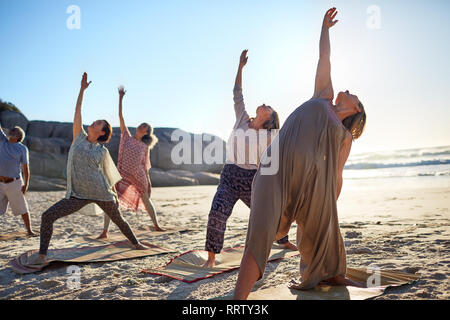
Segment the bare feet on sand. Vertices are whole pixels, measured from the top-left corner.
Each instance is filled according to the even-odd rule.
[[[107,231],[103,231],[99,237],[96,238],[99,239],[104,239],[108,238],[108,233]]]
[[[161,232],[165,231],[167,231],[159,226],[154,226],[155,231]]]
[[[215,266],[215,253],[211,252],[208,252],[208,259],[203,266],[205,268],[211,268]]]
[[[38,234],[33,232],[32,230],[28,230],[27,232],[27,236],[30,237],[35,237],[39,236]]]
[[[283,244],[280,245],[282,246],[286,249],[287,249],[291,250],[296,251],[298,250],[297,246],[293,244],[289,241]]]
[[[149,249],[148,247],[139,242],[135,245],[136,250],[145,250]]]

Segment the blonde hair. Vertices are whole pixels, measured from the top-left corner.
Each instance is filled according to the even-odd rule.
[[[10,132],[12,131],[17,132],[18,138],[17,142],[23,142],[23,141],[25,138],[25,134],[24,130],[20,127],[18,126],[16,126],[8,132],[12,133]]]
[[[156,144],[158,141],[158,139],[154,133],[153,127],[147,123],[143,123],[146,124],[148,127],[147,134],[142,137],[141,141],[148,145],[149,149],[153,149],[153,148]]]
[[[365,110],[363,104],[359,101],[359,106],[362,111],[355,114],[346,118],[342,121],[343,124],[348,130],[352,135],[353,140],[355,140],[359,138],[362,134],[364,130],[366,122],[366,115]]]

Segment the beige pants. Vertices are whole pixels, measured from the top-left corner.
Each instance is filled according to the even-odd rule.
[[[4,183],[0,182],[0,216],[6,213],[8,206],[9,202],[13,215],[17,216],[25,214],[29,211],[28,205],[25,197],[22,191],[22,181],[23,180],[19,179],[9,183]]]
[[[155,226],[159,226],[158,223],[156,215],[156,211],[154,206],[147,192],[145,192],[141,198],[147,211],[151,218]],[[104,231],[107,231],[109,228],[110,220],[109,216],[105,214],[104,217]]]

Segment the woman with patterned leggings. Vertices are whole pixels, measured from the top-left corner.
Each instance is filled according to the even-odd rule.
[[[77,102],[73,127],[73,141],[69,152],[67,168],[67,190],[66,197],[55,204],[42,214],[41,222],[39,255],[34,264],[44,263],[53,231],[53,223],[59,218],[70,215],[90,203],[95,203],[106,213],[133,245],[136,249],[143,250],[147,249],[136,238],[128,223],[123,219],[119,210],[114,186],[121,178],[107,148],[101,144],[108,142],[112,134],[112,128],[106,120],[97,120],[88,127],[88,134],[83,130],[81,116],[81,109],[84,92],[92,82],[87,82],[87,74],[83,73],[80,91]]]
[[[234,105],[236,117],[236,121],[231,137],[227,144],[227,148],[232,148],[227,150],[227,162],[222,170],[219,185],[211,206],[208,222],[205,249],[208,253],[208,259],[203,267],[212,267],[215,263],[215,255],[222,250],[226,226],[226,222],[231,213],[236,202],[240,199],[250,208],[252,183],[253,179],[258,167],[260,155],[264,152],[266,147],[270,144],[271,134],[271,130],[275,129],[279,129],[280,125],[277,112],[271,107],[264,104],[257,108],[255,118],[250,118],[245,109],[242,92],[242,71],[248,60],[247,53],[248,50],[244,50],[241,55],[233,93],[234,93]],[[288,241],[288,235],[276,242],[292,250],[298,250],[295,246]],[[256,142],[252,143],[249,137],[252,130],[255,134]],[[235,138],[239,139],[240,132],[244,137],[244,143],[235,142]],[[260,137],[267,137],[265,145],[261,142]]]

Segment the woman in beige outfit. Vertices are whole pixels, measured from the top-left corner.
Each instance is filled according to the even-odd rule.
[[[274,144],[279,148],[279,169],[276,174],[268,175],[263,173],[261,164],[253,181],[251,201],[251,210],[244,256],[242,261],[234,295],[234,299],[246,299],[256,281],[262,278],[273,241],[285,236],[293,222],[297,222],[297,245],[301,255],[299,280],[291,282],[290,287],[297,289],[311,289],[323,280],[335,285],[344,284],[359,285],[346,278],[346,256],[343,240],[339,228],[336,203],[342,187],[342,172],[350,151],[352,141],[360,137],[365,126],[366,116],[363,106],[357,97],[347,91],[339,93],[333,105],[334,94],[330,74],[330,52],[329,29],[337,23],[334,19],[337,13],[336,8],[327,11],[323,23],[320,41],[320,57],[316,75],[314,96],[295,110],[287,119],[276,138],[266,152],[276,148]]]

